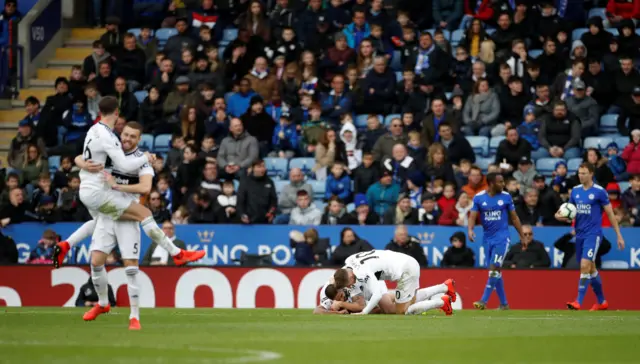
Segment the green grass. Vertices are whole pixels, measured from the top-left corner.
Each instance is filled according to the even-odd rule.
[[[144,330],[137,332],[128,331],[128,309],[119,308],[93,322],[82,322],[83,309],[33,308],[1,308],[0,313],[0,363],[91,363],[127,364],[150,363],[297,363],[544,363],[607,363],[638,362],[637,352],[640,341],[640,312],[500,311],[461,311],[447,318],[438,311],[426,316],[314,316],[307,310],[143,309],[141,322]]]

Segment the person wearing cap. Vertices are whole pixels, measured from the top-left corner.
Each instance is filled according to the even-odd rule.
[[[606,158],[608,159],[608,165],[615,177],[615,180],[620,181],[627,181],[629,178],[629,173],[627,173],[627,167],[626,163],[623,158],[619,154],[619,148],[616,142],[613,141],[606,146],[607,152]]]
[[[164,53],[176,64],[180,61],[182,52],[183,49],[187,48],[193,51],[197,48],[197,43],[194,37],[192,37],[188,30],[188,19],[184,18],[178,18],[176,22],[175,27],[178,33],[170,37],[167,41],[163,49]]]
[[[119,27],[121,23],[120,18],[113,16],[111,16],[106,19],[105,32],[99,39],[109,53],[113,55],[120,54],[123,44],[124,34],[119,31]]]
[[[355,210],[343,216],[341,223],[348,225],[358,225],[362,226],[369,225],[377,225],[381,222],[380,216],[370,209],[366,194],[360,193],[355,195],[354,200]]]
[[[566,98],[565,100],[568,110],[580,120],[581,128],[581,134],[582,138],[597,135],[599,122],[599,107],[595,99],[588,95],[587,95],[585,82],[581,79],[574,79],[572,87],[573,87],[573,95]]]
[[[385,213],[383,217],[383,225],[418,225],[418,209],[411,207],[411,200],[408,194],[399,194],[397,202],[395,206],[391,206]]]
[[[389,243],[385,246],[385,250],[389,250],[405,254],[411,256],[418,262],[421,267],[427,267],[428,265],[427,259],[423,249],[422,249],[420,240],[417,238],[409,235],[408,229],[406,225],[398,225],[395,229],[394,236]]]
[[[390,207],[396,203],[400,193],[400,186],[393,182],[393,175],[391,171],[383,168],[380,179],[378,182],[370,186],[367,191],[367,196],[368,206],[373,209],[374,212],[380,216],[383,216]]]
[[[519,133],[515,127],[509,127],[506,132],[506,138],[500,142],[496,152],[495,163],[503,169],[510,171],[517,169],[519,162],[524,158],[530,158],[532,147],[528,141],[519,137]]]
[[[24,163],[25,152],[28,146],[32,144],[36,145],[41,154],[46,155],[46,146],[42,138],[37,136],[34,130],[34,126],[27,118],[18,122],[18,131],[15,137],[12,139],[7,158],[8,166],[14,169],[20,169]]]
[[[622,105],[621,111],[619,115],[617,124],[619,132],[623,135],[630,135],[630,131],[636,130],[640,130],[640,83],[639,85],[634,87],[631,94]]]
[[[539,158],[547,157],[570,159],[580,157],[580,150],[579,146],[581,139],[580,130],[580,123],[574,116],[569,113],[565,102],[557,99],[553,104],[553,110],[552,114],[541,118],[540,139],[541,146],[545,149],[541,149],[536,153]]]
[[[52,196],[47,195],[43,195],[39,200],[38,206],[34,209],[38,216],[38,219],[44,222],[49,223],[54,223],[62,221],[62,216],[60,210],[56,207],[57,199]]]
[[[238,191],[237,208],[238,214],[241,218],[242,223],[247,224],[268,224],[273,221],[277,207],[277,195],[275,190],[275,186],[271,178],[267,176],[265,163],[261,158],[252,163],[251,168],[246,178],[242,179]]]
[[[523,193],[526,193],[527,190],[532,188],[532,183],[534,178],[537,174],[537,172],[530,157],[525,155],[520,158],[517,165],[517,169],[514,171],[513,176],[519,184]]]
[[[178,76],[175,81],[175,90],[169,93],[164,102],[163,109],[164,117],[171,123],[178,123],[178,116],[180,109],[191,95],[190,90],[190,79],[186,76]]]

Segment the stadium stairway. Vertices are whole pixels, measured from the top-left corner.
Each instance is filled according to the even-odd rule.
[[[41,68],[36,71],[35,78],[30,79],[30,88],[21,89],[18,99],[12,101],[12,109],[6,110],[0,110],[0,159],[2,166],[6,166],[6,158],[10,145],[12,139],[17,131],[17,124],[25,116],[24,107],[24,100],[30,96],[35,96],[43,104],[48,96],[54,94],[54,82],[57,77],[69,77],[72,65],[82,65],[83,59],[92,52],[91,45],[94,40],[98,39],[104,33],[104,29],[75,28],[71,30],[70,37],[65,42],[63,47],[56,50],[55,57],[49,61],[46,68]]]

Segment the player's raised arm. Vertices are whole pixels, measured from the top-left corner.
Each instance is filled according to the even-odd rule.
[[[142,195],[150,193],[152,186],[153,175],[143,175],[139,177],[139,183],[131,185],[121,185],[116,182],[114,178],[110,175],[107,179],[107,183],[115,190],[127,193],[142,194]]]
[[[135,172],[145,164],[152,162],[153,156],[146,151],[142,156],[126,158],[126,157],[119,141],[111,135],[110,138],[102,138],[104,145],[104,150],[112,161],[116,169],[125,172]]]

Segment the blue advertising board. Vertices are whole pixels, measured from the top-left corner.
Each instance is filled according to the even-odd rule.
[[[62,19],[61,15],[62,7],[62,0],[53,0],[40,14],[33,22],[30,27],[30,42],[29,46],[30,52],[30,61],[33,61],[42,51],[62,27]]]
[[[293,230],[305,230],[305,227],[266,225],[245,226],[241,225],[177,225],[176,230],[177,237],[185,242],[189,250],[202,249],[208,253],[203,263],[211,265],[235,265],[234,259],[238,259],[243,251],[252,254],[272,254],[274,264],[281,266],[294,265],[295,261],[289,243],[289,233]],[[53,229],[65,239],[80,225],[76,223],[62,223],[51,225],[31,223],[11,225],[3,229],[3,233],[10,236],[17,242],[20,262],[24,262],[46,229]],[[439,266],[444,253],[449,246],[449,237],[455,232],[463,230],[466,234],[466,229],[440,226],[409,226],[409,233],[419,239],[428,259],[429,266]],[[605,229],[605,234],[614,246],[609,253],[603,257],[603,261],[613,260],[626,262],[632,270],[640,268],[640,241],[635,236],[640,230],[632,228],[621,229],[627,245],[624,251],[616,250],[615,232],[611,229]],[[553,268],[561,268],[563,253],[554,248],[553,244],[560,237],[569,232],[569,228],[561,227],[534,227],[534,239],[545,244],[551,260]],[[363,239],[368,240],[376,249],[382,249],[391,241],[394,231],[394,226],[371,226],[367,227],[353,227],[354,231]],[[342,226],[317,226],[321,238],[329,238],[332,247],[339,245]],[[86,264],[89,260],[89,238],[80,244],[76,254],[78,264]],[[485,251],[480,243],[468,243],[469,247],[476,252],[476,266],[486,266]],[[142,242],[141,257],[146,251],[150,243],[148,238],[142,233]],[[482,232],[479,227],[476,231],[478,242],[482,242]],[[518,236],[512,227],[512,242],[518,242]]]

